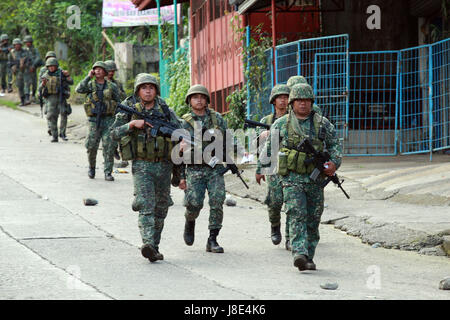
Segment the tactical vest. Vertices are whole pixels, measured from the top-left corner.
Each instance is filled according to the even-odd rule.
[[[312,144],[317,151],[322,152],[324,148],[324,143],[318,138],[321,124],[321,119],[322,117],[314,113],[310,118],[310,132],[307,134],[302,131],[300,135],[294,128],[293,121],[290,117],[295,117],[294,113],[289,111],[287,123],[287,133],[288,131],[287,141],[284,146],[280,150],[278,156],[278,167],[277,173],[282,176],[287,175],[291,171],[300,174],[311,174],[315,167],[312,163],[305,165],[305,161],[310,159],[308,155],[295,149],[305,138],[309,138]]]
[[[44,72],[43,79],[44,77],[47,81],[45,86],[46,92],[49,95],[57,94],[59,93],[60,81],[60,74],[57,72],[53,73],[55,74],[51,76],[49,72],[45,73]]]
[[[114,116],[116,112],[117,102],[113,100],[113,93],[110,82],[105,79],[105,86],[103,92],[103,103],[105,104],[106,108],[104,115],[109,116]],[[97,93],[97,88],[95,78],[88,83],[92,94],[88,94],[86,101],[84,104],[84,108],[87,116],[91,117],[96,115],[91,111],[95,108],[93,101],[97,102],[101,101],[100,100]]]
[[[203,128],[198,128],[197,123],[198,125],[198,121],[195,121],[191,113],[188,113],[182,116],[183,121],[184,120],[194,129],[194,133],[200,131],[201,131],[203,135]],[[209,114],[211,119],[212,124],[212,128],[206,128],[209,129],[214,129],[221,130],[221,128],[219,127],[216,114],[214,110],[209,110]],[[202,154],[208,145],[212,143],[211,141],[203,141],[203,138],[202,141]],[[191,148],[191,161],[194,161],[194,148]],[[221,133],[224,134],[224,132]]]
[[[8,51],[8,46],[0,46],[0,61],[7,61],[8,59],[9,49]]]
[[[169,137],[161,137],[163,136],[152,137],[148,131],[148,127],[142,129],[136,129],[129,135],[122,138],[120,142],[120,149],[121,157],[123,161],[140,159],[152,162],[158,162],[171,159],[171,154],[174,144]],[[135,103],[135,109],[140,112],[144,112],[140,103]],[[137,120],[139,119],[136,115],[132,115],[131,120]]]

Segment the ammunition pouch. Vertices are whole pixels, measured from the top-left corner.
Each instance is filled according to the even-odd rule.
[[[278,168],[277,173],[283,176],[287,175],[289,171],[294,172],[300,174],[309,174],[313,172],[315,167],[312,163],[306,165],[304,161],[308,158],[306,153],[300,152],[294,149],[282,148],[280,151],[278,159]]]
[[[173,147],[173,143],[170,138],[166,137],[158,136],[154,138],[152,137],[148,139],[143,129],[141,132],[131,135],[123,137],[120,141],[119,146],[119,150],[123,161],[132,160],[137,159],[137,158],[152,162],[157,162],[163,160],[169,160],[170,158]]]

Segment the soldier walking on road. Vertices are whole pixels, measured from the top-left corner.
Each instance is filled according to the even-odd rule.
[[[49,58],[57,58],[55,52],[53,51],[49,51],[46,53],[44,65],[46,63]],[[41,83],[43,74],[47,71],[47,67],[45,66],[43,66],[40,70],[38,75],[39,83]],[[48,123],[48,131],[47,131],[50,137],[52,135],[50,126],[50,122],[46,122]],[[44,103],[44,113],[46,116],[47,112],[47,105],[48,104]],[[38,89],[39,94],[41,97],[41,91],[42,90]]]
[[[30,53],[31,60],[31,64],[25,73],[25,85],[29,90],[31,99],[30,101],[34,103],[37,101],[35,96],[37,87],[37,82],[36,71],[39,67],[44,65],[38,50],[33,45],[33,41],[32,36],[28,35],[24,37],[24,41],[26,48]],[[31,86],[31,91],[30,89]]]
[[[276,174],[272,174],[267,177],[268,182],[267,195],[264,203],[268,205],[269,220],[271,224],[271,239],[273,244],[277,245],[281,242],[282,238],[280,229],[281,225],[281,211],[283,203],[283,192],[280,177]],[[275,121],[285,115],[287,111],[290,90],[287,85],[279,84],[272,89],[269,102],[274,105],[274,113],[263,118],[260,122],[271,126]],[[261,179],[265,181],[265,177],[262,173],[260,160],[258,159],[256,174],[256,180],[258,184],[261,184]],[[263,146],[270,132],[269,130],[266,131],[258,130],[259,141],[259,145]],[[286,235],[286,249],[290,251],[289,230],[289,225],[286,218],[285,237]]]
[[[87,77],[80,82],[76,88],[76,92],[86,95],[86,101],[84,104],[85,111],[88,118],[88,132],[85,143],[88,155],[89,169],[88,174],[89,178],[94,179],[95,177],[96,159],[100,141],[102,141],[104,164],[105,181],[115,181],[112,175],[113,163],[114,163],[113,156],[115,144],[111,138],[110,133],[116,111],[117,104],[121,102],[118,90],[115,84],[106,79],[107,73],[107,68],[104,62],[98,61],[93,66]]]
[[[225,184],[223,175],[218,172],[222,165],[218,164],[214,167],[208,165],[202,156],[202,163],[198,164],[194,163],[194,148],[191,148],[191,164],[187,164],[185,175],[181,175],[180,188],[185,188],[184,206],[186,207],[185,218],[184,240],[187,245],[191,246],[194,242],[195,220],[198,217],[203,206],[206,190],[208,191],[210,211],[209,218],[209,229],[210,233],[206,247],[206,252],[223,253],[224,249],[217,243],[217,237],[222,227],[223,215],[223,204],[225,200]],[[188,130],[192,137],[196,131],[204,133],[207,130],[213,129],[221,131],[222,137],[226,137],[227,124],[220,114],[207,106],[210,104],[210,95],[206,87],[202,85],[194,85],[188,90],[185,101],[191,108],[191,112],[186,114],[182,117],[183,121],[183,128]],[[202,152],[211,142],[203,141],[202,147]]]
[[[20,106],[30,105],[29,96],[29,90],[24,84],[25,74],[27,70],[31,65],[31,57],[28,50],[24,50],[22,47],[22,41],[17,38],[13,40],[14,49],[11,50],[8,56],[8,64],[11,71],[15,78],[16,85],[18,89],[21,102]]]
[[[333,176],[341,164],[342,156],[342,150],[333,125],[325,118],[312,111],[312,107],[314,100],[314,94],[311,86],[304,84],[299,84],[292,87],[289,98],[290,109],[288,114],[277,120],[273,125],[263,152],[270,159],[272,153],[277,151],[271,150],[271,136],[279,132],[280,138],[280,149],[278,155],[278,173],[281,177],[283,189],[284,202],[286,206],[289,224],[289,232],[295,267],[301,271],[306,270],[315,270],[316,266],[313,260],[319,240],[319,226],[324,207],[324,192],[320,184],[311,180],[310,175],[315,168],[309,161],[309,155],[298,150],[297,146],[307,137],[317,151],[322,151],[326,148],[330,155],[330,161],[325,164],[325,168],[319,182],[323,182],[325,175]],[[265,163],[263,167],[269,166]]]
[[[148,132],[149,128],[143,120],[118,111],[112,129],[111,136],[116,141],[120,142],[120,147],[123,161],[132,160],[132,171],[134,184],[135,196],[132,207],[133,211],[139,211],[139,227],[143,243],[140,253],[151,262],[165,259],[159,251],[159,246],[164,223],[169,207],[174,204],[170,196],[171,182],[171,174],[173,166],[171,159],[171,151],[174,144],[170,138],[160,137],[152,137]],[[149,116],[159,111],[168,122],[181,129],[180,123],[173,110],[159,97],[160,89],[156,78],[147,73],[141,73],[136,78],[134,88],[134,94],[139,99],[126,99],[123,103]]]
[[[122,84],[114,78],[115,72],[117,71],[117,67],[114,61],[112,60],[107,60],[105,62],[107,69],[108,74],[107,79],[112,82],[116,85],[119,91],[120,99],[122,101],[126,99],[127,97],[124,89]],[[114,157],[118,160],[120,160],[120,156],[116,146],[114,153]],[[128,166],[128,162],[126,161],[122,161],[119,165],[119,167],[123,168]]]
[[[46,115],[48,122],[48,126],[52,136],[51,142],[58,142],[58,117],[61,115],[59,135],[63,140],[67,141],[66,132],[68,114],[71,114],[71,107],[66,101],[70,94],[69,86],[73,84],[73,81],[68,71],[60,69],[56,58],[49,58],[46,62],[47,71],[43,73],[40,79],[39,92],[42,92],[42,95],[45,100],[45,105]]]
[[[9,38],[7,34],[2,34],[0,37],[0,81],[2,93],[5,93],[5,90],[8,89],[8,93],[13,92],[11,87],[12,83],[12,76],[9,68],[8,67],[8,58],[9,52],[13,49],[8,43]]]

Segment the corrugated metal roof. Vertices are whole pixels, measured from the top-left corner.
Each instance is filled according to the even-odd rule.
[[[439,13],[441,6],[442,0],[410,0],[410,14],[417,17],[426,17],[435,14],[435,13]]]

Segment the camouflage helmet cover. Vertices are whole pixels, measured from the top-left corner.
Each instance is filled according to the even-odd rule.
[[[151,75],[152,74],[145,73],[141,73],[136,76],[136,78],[134,88],[134,93],[136,94],[140,86],[140,85],[148,83],[155,85],[157,90],[157,94],[161,93],[160,92],[159,84],[157,78]]]
[[[279,96],[281,95],[285,95],[289,96],[290,92],[290,88],[286,85],[282,84],[278,84],[272,89],[269,101],[270,104],[273,104],[275,99]]]
[[[22,41],[18,38],[15,38],[13,41],[13,45],[19,44],[22,45]]]
[[[0,41],[9,40],[9,38],[7,34],[2,34],[0,37]]]
[[[26,42],[24,43],[29,42],[33,42],[32,36],[30,35],[28,35],[24,37],[23,42]]]
[[[105,72],[107,72],[107,68],[106,64],[102,61],[98,61],[96,62],[95,62],[92,68],[92,69],[96,69],[94,68],[99,67],[105,70]]]
[[[289,78],[287,82],[287,86],[292,89],[293,86],[297,84],[309,84],[304,76],[293,76]]]
[[[312,87],[308,84],[297,84],[292,87],[291,90],[289,98],[289,104],[291,104],[294,100],[303,99],[309,99],[313,101],[315,100],[314,93]]]
[[[52,57],[47,60],[46,61],[46,67],[52,66],[56,66],[58,67],[59,65],[58,60],[56,58]]]
[[[117,71],[117,67],[114,61],[112,60],[108,60],[104,62],[107,68],[107,70],[108,72],[113,71]]]
[[[210,101],[210,95],[208,89],[204,86],[200,84],[197,84],[190,87],[186,95],[185,100],[186,104],[189,105],[190,103],[189,99],[191,95],[197,94],[201,94],[206,96],[207,98],[207,102],[209,105]]]
[[[56,53],[53,51],[48,51],[46,54],[45,59],[48,59],[50,57],[56,58]]]

